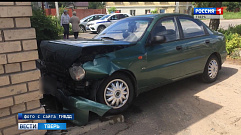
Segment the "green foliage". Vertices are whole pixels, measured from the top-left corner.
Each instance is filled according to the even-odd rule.
[[[156,9],[154,10],[152,10],[151,13],[154,14],[158,13],[158,10]]]
[[[231,10],[231,12],[235,11],[235,9],[240,7],[240,2],[227,2],[227,4],[226,2],[227,6],[226,10],[230,12]]]
[[[59,14],[61,18],[62,13],[63,15],[64,10],[67,10],[68,13],[68,9],[66,9],[66,7],[62,5],[59,9]]]
[[[196,8],[209,7],[211,2],[195,2],[194,5]]]
[[[228,40],[226,40],[226,49],[229,55],[230,54],[231,54],[235,48],[241,48],[241,38],[239,34],[235,33],[233,34],[231,33],[228,35],[230,39]]]
[[[56,24],[58,31],[58,35],[64,34],[63,33],[64,29],[60,24],[60,20],[61,20],[60,16],[59,18],[56,16],[50,16],[52,20],[54,23],[55,24]]]
[[[228,12],[224,10],[223,13],[223,18],[226,19],[240,19],[241,17],[241,12]]]
[[[226,49],[229,55],[230,54],[231,54],[235,48],[241,48],[241,25],[236,25],[238,26],[228,26],[230,27],[226,30],[222,29],[223,28],[218,29],[218,31],[224,34],[226,41]]]
[[[60,30],[57,25],[55,21],[53,20],[52,20],[51,16],[46,16],[42,9],[34,9],[33,12],[33,16],[31,17],[31,21],[32,27],[34,27],[36,31],[36,36],[37,40],[50,40],[59,39],[58,33],[60,33]]]
[[[109,15],[111,12],[115,12],[116,10],[116,8],[115,7],[111,7],[108,9]]]
[[[103,9],[105,6],[105,2],[89,2],[88,10],[89,9]]]

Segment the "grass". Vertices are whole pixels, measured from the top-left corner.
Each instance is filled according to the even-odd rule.
[[[235,12],[237,13],[231,12],[223,11],[223,18],[226,19],[241,19],[241,12]]]

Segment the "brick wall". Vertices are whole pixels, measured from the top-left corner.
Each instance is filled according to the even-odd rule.
[[[32,15],[32,11],[31,2],[0,2],[0,135],[9,135],[18,134],[29,135],[33,134],[38,135],[43,134],[47,131],[42,130],[36,131],[32,131],[18,130],[17,126],[18,122],[37,122],[33,120],[28,121],[24,120],[18,120],[17,114],[20,112],[23,113],[45,113],[44,108],[40,106],[40,102],[39,99],[43,97],[39,89],[39,83],[40,71],[36,67],[35,60],[38,59],[38,55],[36,38],[35,29],[31,28],[30,17]],[[40,122],[47,122],[45,121],[37,121]]]
[[[95,14],[106,14],[106,9],[74,9],[73,11],[76,11],[76,16],[77,16],[81,19],[90,15]],[[50,9],[45,9],[46,15],[51,15],[56,16],[56,9],[54,8]],[[72,9],[67,9],[68,11],[69,16],[72,17],[72,13]]]

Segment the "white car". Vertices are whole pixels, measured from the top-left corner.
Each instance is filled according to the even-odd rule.
[[[126,13],[111,13],[113,14],[109,14],[104,16],[98,20],[91,21],[87,23],[87,27],[90,27],[88,28],[92,31],[91,32],[95,33],[99,33],[107,27],[121,19],[128,17],[132,16],[131,15]]]

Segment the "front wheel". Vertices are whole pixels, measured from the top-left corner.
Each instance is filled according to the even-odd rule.
[[[114,114],[120,113],[124,111],[128,108],[132,101],[134,96],[134,88],[132,83],[131,82],[130,78],[125,75],[118,73],[116,73],[104,80],[102,84],[101,84],[97,93],[97,101],[106,105],[112,108],[112,109],[109,110],[109,113]]]
[[[80,33],[82,33],[86,32],[85,28],[83,27],[85,26],[80,25]]]
[[[210,83],[216,81],[219,71],[219,69],[220,63],[218,59],[215,55],[211,55],[213,56],[210,56],[205,66],[204,72],[203,72],[202,76],[202,80],[205,82]]]
[[[102,32],[106,27],[104,26],[99,26],[97,30],[98,33]]]

